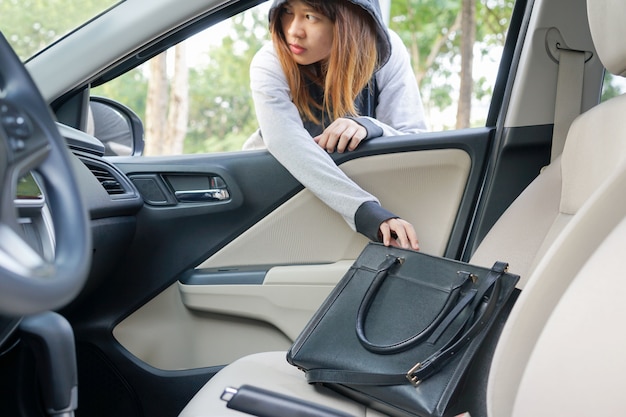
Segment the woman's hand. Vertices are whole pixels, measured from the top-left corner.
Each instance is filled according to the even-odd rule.
[[[317,144],[329,153],[336,151],[342,153],[346,150],[351,151],[355,150],[362,140],[367,137],[367,130],[361,125],[353,120],[345,118],[338,118],[326,128],[323,133],[314,138]]]
[[[379,232],[382,238],[382,243],[386,246],[393,246],[408,249],[419,250],[419,244],[414,227],[408,222],[399,218],[393,218],[380,223]]]

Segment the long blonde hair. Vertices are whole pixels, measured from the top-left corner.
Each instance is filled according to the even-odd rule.
[[[345,0],[302,0],[306,4],[327,17],[333,22],[334,37],[329,58],[324,62],[303,66],[296,63],[293,59],[280,23],[284,7],[277,7],[270,19],[270,30],[277,54],[287,80],[292,96],[293,101],[299,111],[301,116],[317,124],[325,124],[326,120],[320,120],[314,113],[315,109],[327,114],[334,120],[341,117],[358,115],[354,103],[356,98],[372,79],[376,68],[378,57],[376,44],[377,34],[374,20],[363,8]],[[319,103],[312,97],[309,87],[310,81],[318,85],[323,89],[323,102]]]

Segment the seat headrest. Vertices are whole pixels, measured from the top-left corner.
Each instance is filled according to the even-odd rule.
[[[626,25],[624,20],[626,16],[626,1],[622,0],[587,0],[587,9],[590,28],[594,44],[600,60],[608,71],[615,75],[626,77],[626,31]]]

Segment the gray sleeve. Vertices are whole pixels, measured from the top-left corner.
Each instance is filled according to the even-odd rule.
[[[257,117],[264,141],[268,150],[298,181],[331,208],[340,214],[352,229],[356,231],[355,216],[357,210],[364,202],[371,201],[379,204],[378,200],[355,183],[339,168],[325,150],[319,147],[304,127],[297,109],[291,99],[288,86],[278,59],[272,47],[268,44],[260,50],[254,58],[251,65],[251,86]]]
[[[382,237],[379,234],[380,224],[386,220],[394,218],[398,218],[398,216],[385,209],[377,203],[370,201],[362,204],[357,211],[355,215],[356,230],[373,241],[380,242]]]
[[[392,47],[392,53],[390,59],[376,74],[377,85],[379,89],[378,102],[376,109],[376,119],[367,118],[383,129],[383,136],[390,136],[423,132],[427,130],[422,100],[410,61],[409,55],[400,37],[394,32],[389,30]]]
[[[379,137],[383,135],[383,129],[370,118],[368,117],[346,117],[349,119],[353,120],[358,123],[366,129],[367,135],[363,140],[368,140],[375,137]]]

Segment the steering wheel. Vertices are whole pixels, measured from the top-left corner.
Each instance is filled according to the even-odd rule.
[[[62,307],[74,298],[82,288],[86,280],[91,259],[91,231],[88,218],[72,168],[71,155],[54,121],[52,113],[27,70],[6,40],[0,32],[0,135],[0,313],[18,316],[33,314]],[[50,211],[55,244],[54,254],[46,258],[33,249],[28,243],[20,222],[15,200],[18,180],[32,171],[37,173],[46,203]]]

